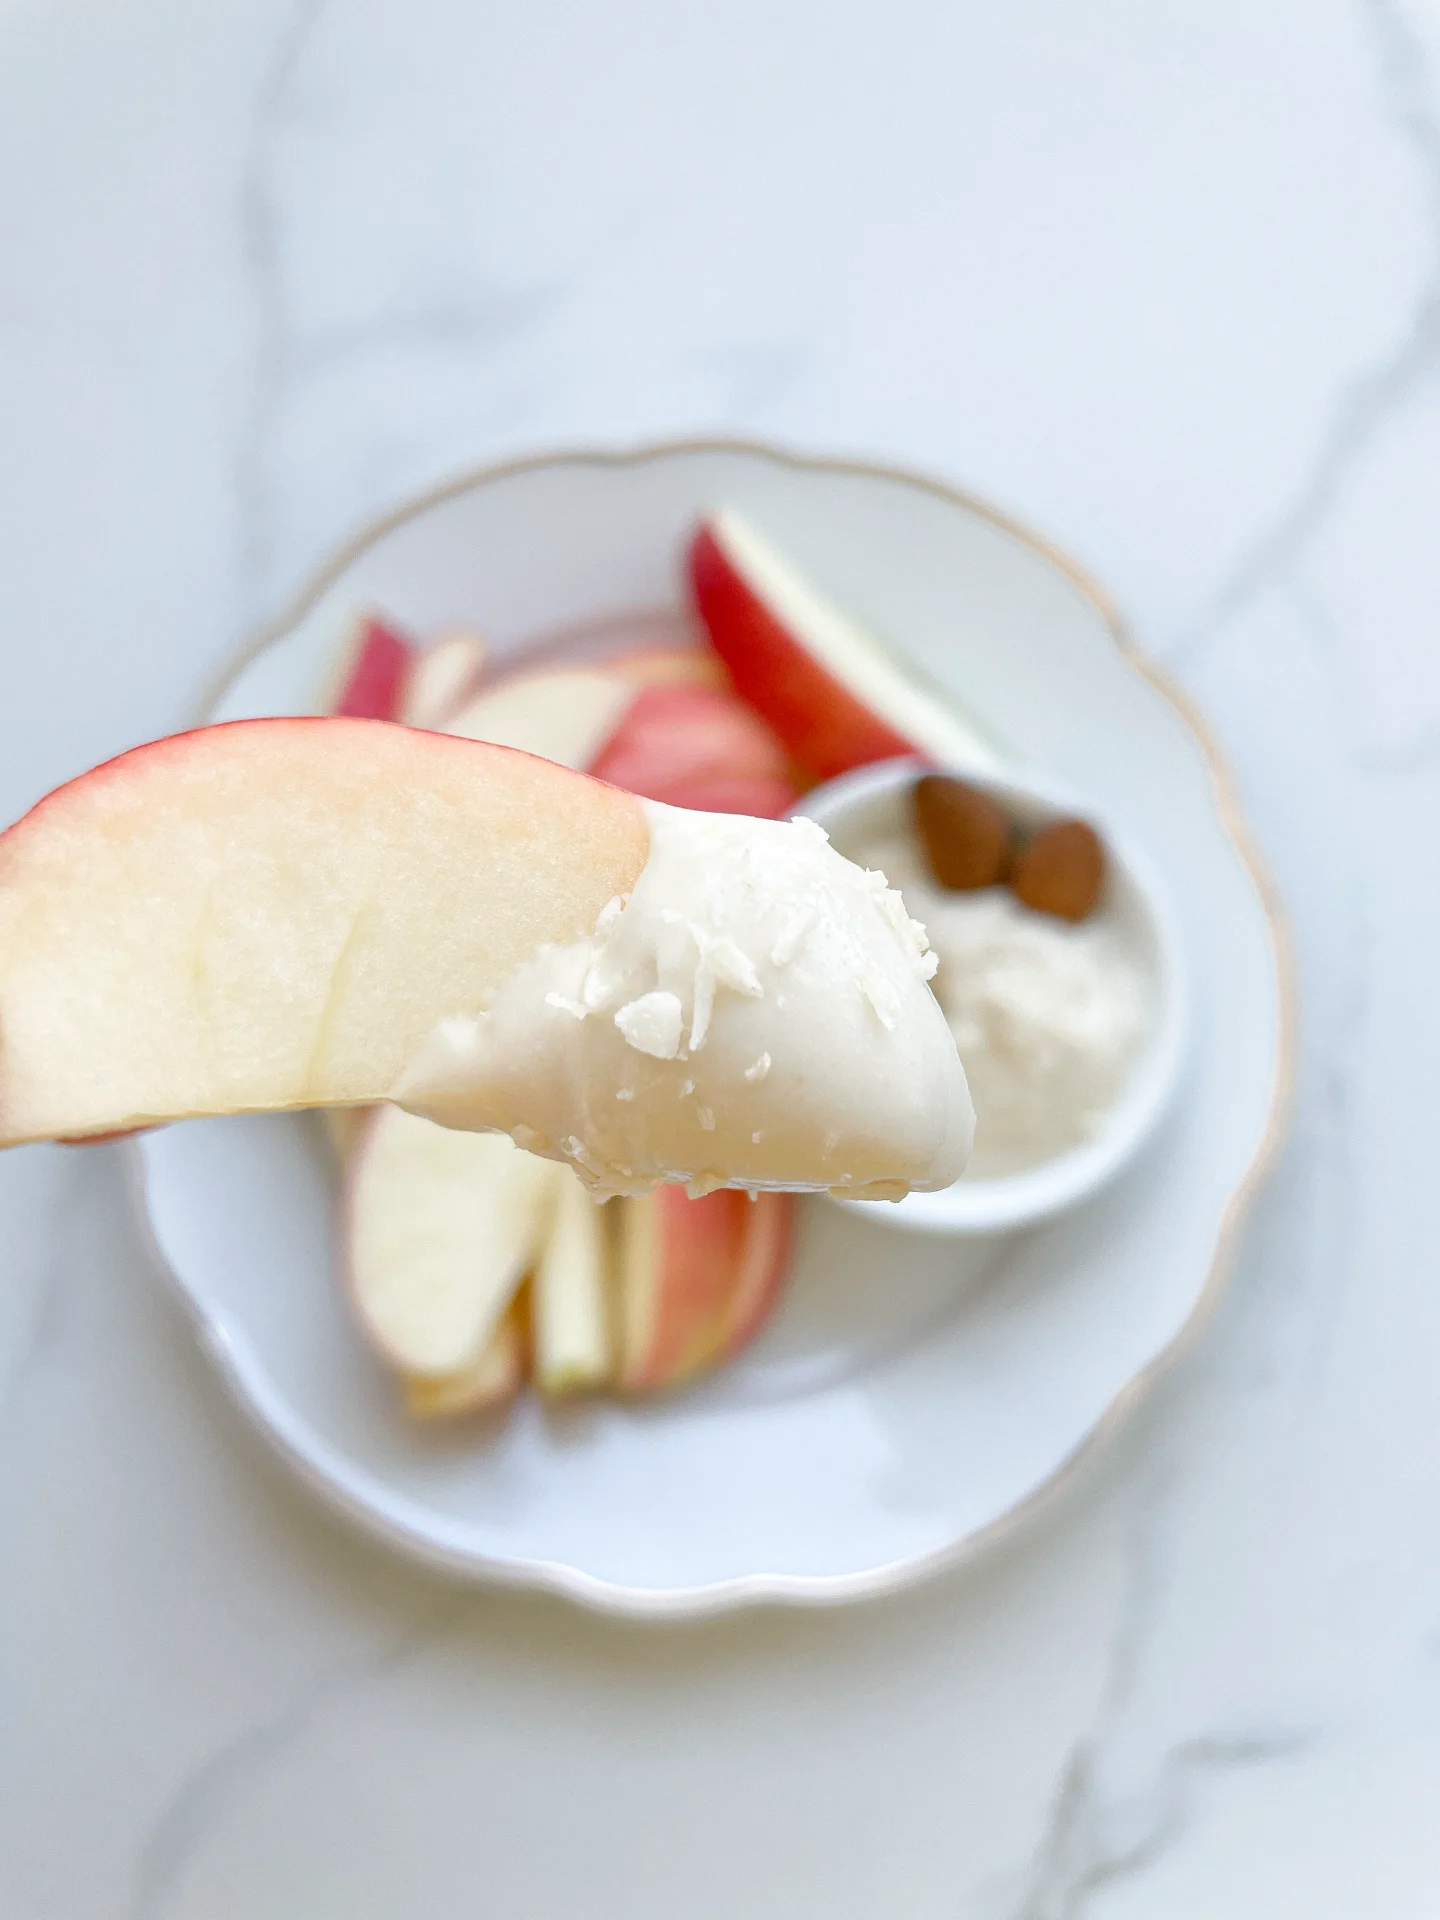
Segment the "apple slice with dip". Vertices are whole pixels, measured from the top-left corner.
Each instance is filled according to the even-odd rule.
[[[204,728],[136,749],[55,791],[0,839],[0,1143],[105,1134],[194,1115],[392,1101],[453,1127],[508,1132],[520,1145],[571,1164],[595,1193],[642,1192],[656,1182],[831,1190],[877,1199],[950,1184],[965,1165],[974,1118],[954,1042],[928,986],[934,957],[894,891],[837,854],[814,823],[689,812],[644,800],[526,753],[378,722],[271,718]]]

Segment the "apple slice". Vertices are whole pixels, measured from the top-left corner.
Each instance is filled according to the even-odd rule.
[[[587,769],[600,753],[636,697],[636,689],[620,677],[598,669],[558,668],[515,675],[478,694],[446,720],[443,731],[458,737],[537,753],[559,765],[577,770]]]
[[[692,809],[783,817],[798,797],[787,775],[785,754],[765,725],[731,693],[693,677],[670,677],[670,664],[681,657],[706,658],[694,649],[650,649],[648,665],[658,665],[659,678],[648,682],[640,665],[634,678],[617,673],[614,661],[595,669],[549,669],[508,679],[483,692],[447,722],[442,730],[515,747],[591,773],[631,792]]]
[[[781,787],[793,798],[785,752],[766,725],[732,693],[691,685],[658,685],[640,691],[589,770],[598,777],[636,793],[672,804],[692,804],[672,798],[678,791],[745,782],[761,784],[772,794]]]
[[[541,1250],[554,1211],[558,1165],[519,1150],[507,1135],[451,1131],[387,1105],[378,1107],[351,1159],[343,1206],[343,1238],[347,1280],[362,1325],[380,1354],[410,1375],[449,1376],[474,1367]]]
[[[527,1360],[526,1320],[523,1288],[502,1317],[478,1357],[467,1365],[446,1375],[404,1374],[401,1379],[405,1411],[418,1420],[439,1420],[495,1410],[510,1403],[524,1383]]]
[[[437,726],[471,688],[483,669],[487,647],[477,634],[459,628],[443,635],[422,650],[409,647],[410,658],[396,678],[391,642],[399,637],[372,617],[363,623],[367,633],[357,664],[372,682],[373,698],[368,701],[350,686],[354,673],[336,689],[336,701],[352,700],[352,707],[336,706],[334,713],[358,712],[361,717],[396,720],[419,727]],[[326,1123],[335,1160],[342,1167],[368,1110],[361,1108],[338,1108],[326,1110]]]
[[[572,1172],[559,1167],[550,1232],[535,1272],[532,1293],[536,1385],[548,1396],[557,1397],[590,1390],[608,1382],[613,1372],[610,1320],[610,1208],[593,1201]]]
[[[727,508],[703,521],[690,544],[689,571],[696,604],[712,641],[742,698],[767,721],[801,767],[821,781],[870,762],[915,753],[944,766],[995,768],[995,751],[944,699],[895,662],[869,634],[830,602],[745,519]]]
[[[360,1140],[373,1110],[369,1107],[349,1106],[319,1109],[319,1118],[323,1126],[336,1170],[343,1173],[352,1152]]]
[[[355,619],[336,665],[331,669],[330,692],[320,703],[330,712],[341,717],[392,720],[400,715],[406,686],[418,653],[416,646],[393,626],[372,613],[363,613]]]
[[[794,808],[799,796],[789,780],[757,778],[748,776],[730,777],[716,774],[675,781],[664,786],[662,794],[654,795],[670,805],[698,811],[741,814],[770,819],[782,819]]]
[[[659,1187],[643,1197],[621,1200],[619,1281],[620,1357],[618,1384],[627,1391],[642,1392],[676,1385],[738,1351],[758,1330],[780,1294],[788,1268],[793,1218],[792,1196],[765,1192],[752,1199],[744,1192],[721,1190],[692,1201],[678,1187]]]
[[[472,692],[482,673],[488,654],[487,644],[478,634],[466,629],[454,629],[438,637],[417,657],[405,681],[396,717],[406,724],[422,728],[439,728]]]
[[[651,645],[604,657],[600,663],[606,671],[637,687],[680,685],[697,686],[723,691],[729,690],[729,680],[723,664],[709,646]]]
[[[645,863],[650,837],[641,805],[627,794],[529,755],[367,720],[263,719],[204,728],[136,749],[53,792],[0,839],[0,1146],[49,1137],[97,1135],[199,1114],[364,1103],[387,1097],[404,1065],[445,1017],[473,1014],[541,946],[587,937],[606,902],[632,889]]]
[[[394,646],[399,636],[372,616],[359,621],[344,654],[347,665],[333,696],[337,702],[351,701],[351,706],[337,705],[332,712],[381,719],[393,719],[415,726],[436,725],[471,687],[483,669],[485,643],[474,633],[455,629],[420,651],[404,643],[410,659],[401,661],[397,676]],[[324,1120],[336,1166],[343,1167],[369,1112],[365,1107],[325,1109]],[[370,698],[365,695],[363,682],[370,682]]]
[[[371,615],[359,622],[344,655],[347,665],[333,696],[337,702],[352,702],[331,709],[338,714],[358,713],[360,718],[395,719],[414,726],[431,726],[448,714],[478,678],[485,660],[485,643],[474,633],[458,629],[442,636],[422,651],[415,649]],[[356,1107],[325,1110],[325,1124],[335,1162],[342,1168],[369,1109]],[[397,641],[410,656],[398,662],[395,649]],[[370,697],[363,690],[368,680]]]

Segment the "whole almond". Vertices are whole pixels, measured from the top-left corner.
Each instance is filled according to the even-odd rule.
[[[938,774],[921,776],[912,792],[915,824],[933,876],[942,886],[954,890],[975,890],[1003,882],[1010,867],[1012,832],[1009,819],[998,803],[982,790],[954,777]]]
[[[1086,822],[1071,819],[1054,822],[1034,835],[1016,859],[1011,878],[1012,889],[1025,906],[1074,922],[1083,921],[1097,905],[1105,878],[1105,853],[1098,835]]]

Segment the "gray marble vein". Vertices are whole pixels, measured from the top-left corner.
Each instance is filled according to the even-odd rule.
[[[1185,1831],[1192,1799],[1210,1774],[1268,1764],[1304,1751],[1311,1744],[1305,1735],[1245,1736],[1208,1734],[1187,1739],[1167,1753],[1141,1818],[1132,1809],[1130,1823],[1140,1831],[1122,1842],[1107,1842],[1101,1827],[1087,1754],[1077,1757],[1062,1779],[1053,1828],[1040,1859],[1036,1886],[1016,1914],[1016,1920],[1081,1920],[1092,1907],[1093,1897],[1123,1881],[1146,1874]]]
[[[293,1698],[269,1718],[247,1726],[190,1770],[178,1783],[137,1842],[128,1920],[164,1920],[189,1860],[204,1846],[208,1832],[226,1813],[234,1800],[276,1765],[335,1700],[350,1697],[415,1656],[455,1612],[454,1602],[438,1605],[430,1619],[376,1652],[328,1665],[306,1679]]]
[[[295,74],[323,13],[325,0],[296,0],[270,56],[255,96],[249,146],[239,184],[239,233],[253,319],[252,389],[234,460],[243,609],[246,620],[257,623],[270,588],[269,571],[273,563],[275,507],[269,469],[275,454],[274,435],[285,406],[293,369],[294,345],[286,295],[284,252],[274,150],[290,111]]]

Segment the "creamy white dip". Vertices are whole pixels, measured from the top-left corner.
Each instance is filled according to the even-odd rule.
[[[647,862],[631,895],[608,903],[588,940],[541,950],[475,1018],[444,1022],[409,1065],[391,1096],[402,1106],[448,1125],[509,1131],[521,1147],[569,1161],[596,1194],[640,1191],[659,1180],[685,1181],[693,1194],[719,1187],[834,1190],[850,1197],[892,1198],[949,1185],[963,1170],[973,1137],[974,1115],[954,1041],[928,985],[937,960],[886,878],[842,859],[815,823],[699,813],[643,802],[652,837]]]
[[[868,842],[858,851],[866,861],[882,867],[902,893],[907,909],[921,919],[939,962],[933,985],[962,1059],[977,1115],[974,1149],[967,1171],[971,1178],[992,1178],[1025,1170],[1095,1137],[1121,1090],[1153,1022],[1151,978],[1121,929],[1103,908],[1078,925],[1026,908],[1004,887],[962,893],[943,888],[930,876],[919,847],[906,835]]]

